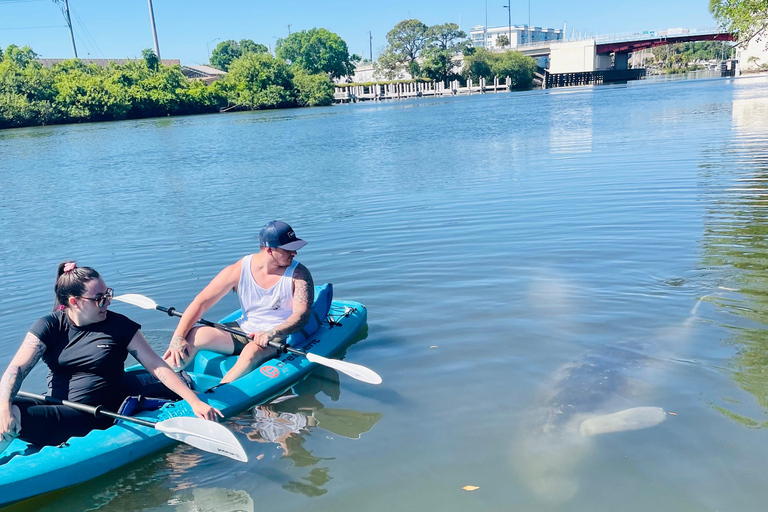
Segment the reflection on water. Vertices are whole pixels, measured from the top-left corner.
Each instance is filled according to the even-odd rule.
[[[588,153],[592,151],[593,121],[593,106],[594,96],[591,91],[581,90],[565,93],[559,91],[559,94],[574,94],[569,110],[564,112],[559,109],[552,109],[549,114],[550,136],[550,152],[555,155],[560,154],[569,154]]]
[[[730,313],[746,318],[751,323],[733,328],[733,342],[739,349],[733,359],[733,379],[744,390],[753,395],[762,410],[763,418],[756,417],[750,405],[728,396],[713,403],[713,407],[728,417],[750,428],[763,428],[768,426],[768,421],[763,416],[768,413],[768,308],[768,97],[750,88],[736,87],[732,107],[732,122],[736,136],[724,150],[736,164],[731,185],[726,194],[711,206],[705,242],[707,263],[717,265],[723,269],[722,295],[717,301],[718,305]]]
[[[178,503],[175,508],[176,512],[254,512],[255,508],[254,501],[248,493],[242,490],[235,490],[223,488],[203,488],[192,489],[191,492],[183,493],[177,498],[168,503],[171,505]]]
[[[320,392],[336,402],[340,395],[339,373],[329,367],[319,367],[309,377],[266,405],[256,406],[247,413],[239,416],[231,422],[238,431],[245,433],[250,441],[276,446],[281,452],[282,457],[290,460],[294,468],[310,468],[308,472],[300,477],[283,483],[283,489],[310,497],[320,496],[328,492],[324,486],[332,479],[328,468],[320,463],[334,458],[315,455],[304,446],[307,439],[318,429],[350,439],[359,439],[362,434],[369,431],[381,418],[383,414],[376,412],[361,412],[347,409],[327,408],[315,397]],[[261,461],[266,456],[262,452],[254,458]]]

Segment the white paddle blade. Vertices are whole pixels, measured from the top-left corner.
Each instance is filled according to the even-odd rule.
[[[1,436],[0,437],[0,456],[10,444],[13,440],[12,438],[5,438]]]
[[[330,359],[311,353],[307,353],[306,358],[311,362],[323,365],[334,369],[360,381],[376,385],[381,383],[382,379],[377,373],[370,369],[360,365],[334,359]]]
[[[157,304],[151,299],[145,296],[138,294],[124,294],[117,296],[113,297],[112,300],[120,301],[137,306],[144,309],[156,309]]]
[[[243,448],[232,432],[224,426],[216,422],[193,417],[175,417],[157,423],[155,427],[167,436],[205,451],[222,455],[243,462],[247,462],[248,458]]]

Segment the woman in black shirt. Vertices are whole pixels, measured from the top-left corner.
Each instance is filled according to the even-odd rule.
[[[42,357],[49,368],[49,395],[55,398],[116,410],[126,395],[122,384],[126,357],[130,354],[169,389],[188,402],[197,416],[215,421],[222,413],[200,400],[150,346],[140,330],[140,326],[123,315],[107,310],[113,294],[98,273],[89,267],[77,267],[73,261],[59,264],[55,288],[56,304],[54,312],[38,320],[30,329],[0,382],[0,449],[16,436],[26,441],[41,445],[58,445],[73,436],[81,436],[95,428],[107,428],[113,420],[100,419],[65,406],[51,405],[15,396],[24,378]]]

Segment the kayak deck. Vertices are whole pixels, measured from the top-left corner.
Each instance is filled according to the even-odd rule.
[[[16,438],[0,456],[0,507],[23,499],[84,482],[159,450],[176,442],[155,429],[131,423],[118,422],[107,430],[95,430],[83,437],[73,438],[59,446],[35,447]],[[195,389],[201,399],[220,410],[228,418],[254,405],[264,402],[288,388],[307,375],[315,365],[304,357],[288,353],[269,360],[250,373],[233,382],[216,388],[210,392],[205,391],[218,384],[221,378],[234,364],[237,358],[201,350],[186,370],[195,383]],[[367,322],[367,309],[359,302],[334,300],[327,319],[321,323],[320,329],[295,348],[307,351],[326,357],[332,356],[350,344]],[[186,400],[167,404],[160,409],[138,413],[136,417],[158,422],[176,416],[194,416]],[[125,371],[137,371],[142,366],[134,366]],[[238,312],[222,320],[227,321]]]

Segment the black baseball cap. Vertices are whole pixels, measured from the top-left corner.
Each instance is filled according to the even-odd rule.
[[[291,251],[295,251],[305,246],[307,242],[296,237],[295,233],[291,226],[284,222],[275,220],[266,224],[261,230],[259,234],[259,242],[261,247],[278,248]]]

